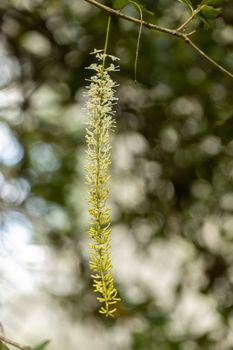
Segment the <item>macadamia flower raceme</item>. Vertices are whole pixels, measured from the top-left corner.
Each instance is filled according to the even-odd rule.
[[[113,56],[107,55],[100,50],[95,50],[94,53],[99,63],[91,65],[88,69],[92,69],[96,72],[89,80],[90,84],[87,89],[88,100],[86,105],[88,113],[87,132],[86,130],[87,153],[86,180],[88,187],[88,210],[91,216],[91,220],[88,233],[91,240],[90,247],[91,251],[90,256],[90,268],[94,274],[92,274],[94,291],[100,295],[97,299],[102,305],[99,312],[108,316],[113,316],[116,309],[114,304],[119,300],[111,271],[112,267],[110,253],[110,235],[111,231],[110,224],[111,220],[110,213],[110,209],[106,204],[109,192],[108,182],[110,178],[109,169],[111,162],[111,155],[110,134],[114,128],[114,121],[112,117],[114,115],[113,106],[117,99],[114,95],[116,84],[110,77],[109,72],[119,70],[112,62],[107,68],[104,61],[108,58],[112,61],[118,60]]]

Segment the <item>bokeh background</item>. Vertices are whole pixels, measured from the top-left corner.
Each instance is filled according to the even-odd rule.
[[[229,350],[233,348],[233,94],[233,81],[206,62],[189,46],[177,38],[143,29],[140,45],[136,85],[134,81],[134,65],[138,26],[116,18],[112,19],[109,52],[119,57],[121,71],[112,76],[120,84],[117,93],[119,100],[116,113],[117,126],[113,141],[111,193],[109,202],[112,208],[112,253],[114,277],[122,299],[115,319],[105,319],[97,313],[98,306],[92,289],[88,264],[86,194],[84,175],[85,157],[85,80],[91,73],[86,69],[93,57],[89,53],[104,46],[107,14],[82,0],[0,0],[0,257],[0,320],[8,337],[33,346],[46,339],[52,340],[47,350],[76,350],[80,349],[107,350]],[[223,11],[208,30],[199,27],[192,39],[209,55],[233,72],[233,1],[227,0],[222,5]],[[189,16],[188,8],[176,0],[142,0],[142,4],[153,13],[149,19],[155,23],[175,29]],[[136,10],[128,6],[123,12],[138,17]],[[109,6],[119,6],[113,1],[109,1]],[[191,28],[200,24],[195,20]]]

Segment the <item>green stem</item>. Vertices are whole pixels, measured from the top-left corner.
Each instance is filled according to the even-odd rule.
[[[110,30],[111,20],[111,16],[109,16],[108,19],[107,29],[106,34],[105,43],[103,56],[102,71],[102,79],[103,77],[103,76],[105,64],[106,55],[107,51],[109,36]]]

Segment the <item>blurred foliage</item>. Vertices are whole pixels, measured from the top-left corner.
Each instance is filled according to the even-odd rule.
[[[233,157],[233,97],[232,80],[203,60],[193,49],[177,38],[143,29],[137,72],[138,83],[134,84],[134,64],[138,27],[119,18],[112,18],[109,52],[121,58],[121,71],[113,76],[118,81],[117,130],[113,143],[112,183],[111,202],[113,210],[113,246],[115,226],[124,245],[129,242],[127,255],[135,248],[135,260],[124,266],[123,246],[115,246],[116,275],[122,300],[116,320],[104,320],[97,316],[97,306],[90,287],[85,231],[86,227],[85,188],[83,184],[85,119],[83,90],[89,73],[85,69],[91,62],[90,52],[103,47],[107,20],[107,14],[81,0],[0,0],[1,31],[0,36],[0,165],[1,231],[3,236],[10,232],[13,224],[24,228],[24,232],[33,232],[32,242],[45,245],[59,252],[67,252],[67,259],[72,258],[74,268],[72,277],[76,287],[68,288],[68,282],[61,282],[62,292],[57,291],[59,278],[53,273],[54,281],[47,290],[73,318],[103,327],[106,332],[121,325],[130,333],[130,344],[124,346],[116,342],[111,349],[208,350],[232,350],[233,294]],[[233,3],[229,0],[222,3],[222,12],[206,32],[199,28],[192,39],[210,56],[228,69],[233,71]],[[142,0],[144,7],[155,14],[153,22],[175,29],[191,14],[188,7],[175,0]],[[163,287],[164,277],[176,268],[175,259],[178,255],[180,262],[170,286]],[[137,16],[136,10],[128,6],[124,12]],[[213,323],[201,323],[205,316],[209,316]],[[129,277],[133,266],[136,270],[134,278]],[[199,23],[197,18],[191,25],[196,28]],[[155,263],[154,256],[160,258],[160,264]],[[125,267],[127,278],[121,272]],[[195,312],[197,300],[200,308]],[[152,272],[148,275],[148,265]]]
[[[49,345],[50,341],[48,340],[47,340],[43,342],[32,349],[33,350],[43,350]]]
[[[9,349],[4,343],[0,342],[0,350],[9,350]]]

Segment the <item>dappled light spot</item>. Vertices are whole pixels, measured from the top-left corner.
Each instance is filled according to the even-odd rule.
[[[0,196],[6,203],[18,205],[22,203],[27,197],[29,193],[30,189],[30,185],[29,184],[26,180],[22,178],[17,178],[19,179],[12,179],[8,181],[5,181],[1,187],[0,185]]]
[[[20,71],[20,67],[18,62],[15,57],[7,56],[0,56],[0,73],[1,71],[0,78],[0,88],[1,88],[9,84],[13,79],[14,78],[19,76]]]
[[[207,154],[208,155],[213,156],[219,153],[221,149],[221,141],[218,137],[212,136],[207,136],[202,140],[201,141],[199,147],[202,152]]]
[[[38,172],[47,172],[54,171],[58,169],[60,165],[60,162],[57,156],[55,148],[50,144],[48,144],[41,142],[37,142],[33,144],[32,143],[30,150],[29,149],[30,155],[30,156],[33,168]]]
[[[198,100],[196,98],[183,96],[178,98],[173,101],[170,107],[171,108],[171,112],[175,114],[176,115],[186,116],[190,116],[194,117],[199,120],[203,117],[203,110],[202,106]]]
[[[0,162],[8,166],[12,166],[20,162],[23,156],[23,149],[22,147],[13,134],[8,126],[4,123],[0,122],[0,141],[1,139],[0,146]]]
[[[160,136],[161,138],[161,145],[163,149],[167,152],[171,153],[175,152],[176,149],[178,145],[178,139],[179,139],[177,131],[173,128],[171,127],[166,128],[162,129]]]
[[[51,51],[51,48],[50,43],[46,37],[42,35],[35,31],[29,31],[23,35],[21,39],[21,44],[23,48],[29,51],[33,54],[44,57],[48,56]]]
[[[2,225],[0,229],[1,243],[2,249],[11,253],[13,253],[21,249],[31,241],[33,228],[30,223],[25,216],[18,212],[14,211],[9,212],[1,215]]]
[[[199,180],[194,181],[191,187],[191,191],[194,197],[200,199],[208,199],[212,193],[212,187],[210,183],[202,179],[197,179]]]

